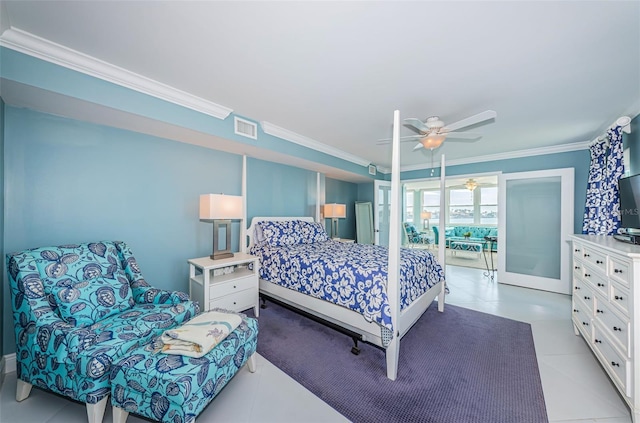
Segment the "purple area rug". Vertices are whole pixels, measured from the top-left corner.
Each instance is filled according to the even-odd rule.
[[[386,379],[385,351],[369,344],[359,343],[362,352],[357,356],[350,353],[353,343],[351,338],[267,300],[267,308],[260,310],[258,352],[267,359],[353,422],[409,422],[460,423],[482,422],[499,423],[539,423],[548,421],[530,325],[524,323],[445,304],[445,313],[439,313],[434,302],[401,341],[398,377],[396,381]]]

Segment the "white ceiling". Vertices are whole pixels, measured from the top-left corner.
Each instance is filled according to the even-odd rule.
[[[375,144],[378,139],[390,137],[393,110],[400,110],[401,118],[439,116],[447,124],[491,108],[499,114],[495,122],[472,130],[484,135],[478,142],[464,143],[447,142],[435,152],[444,152],[450,161],[524,150],[586,142],[596,138],[621,115],[636,116],[640,111],[640,1],[498,1],[331,2],[95,1],[50,1],[5,1],[3,23],[224,106],[254,121],[265,121],[387,168],[390,164],[390,146]],[[428,167],[432,158],[426,151],[412,152],[414,143],[404,143],[402,151],[402,166]],[[415,134],[409,128],[403,128],[401,135]]]

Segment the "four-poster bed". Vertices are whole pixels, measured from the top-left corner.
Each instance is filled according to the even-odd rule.
[[[384,348],[386,353],[387,378],[395,380],[397,376],[400,340],[437,297],[439,311],[443,312],[445,293],[444,269],[428,251],[403,249],[401,254],[399,142],[399,111],[394,112],[389,248],[360,244],[345,244],[323,238],[321,233],[315,233],[313,217],[254,217],[248,230],[250,252],[261,258],[260,292],[270,297],[359,335],[361,339]],[[444,187],[444,156],[441,162],[441,183]],[[439,262],[444,264],[444,249],[440,249]],[[338,286],[323,285],[330,280],[336,282]],[[364,291],[352,292],[365,286]],[[444,239],[440,239],[440,245],[444,245]]]

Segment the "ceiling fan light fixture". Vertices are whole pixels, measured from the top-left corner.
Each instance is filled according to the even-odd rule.
[[[424,148],[429,149],[433,149],[437,148],[442,144],[446,137],[446,135],[442,134],[431,134],[421,139],[420,142],[423,146]]]
[[[468,190],[472,191],[476,190],[475,189],[478,185],[476,181],[474,179],[470,178],[470,179],[466,181],[465,186]]]

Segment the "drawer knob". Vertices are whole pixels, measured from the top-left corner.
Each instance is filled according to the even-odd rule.
[[[622,273],[624,272],[620,269],[614,269],[614,273]]]
[[[232,287],[235,289],[238,287],[235,285]]]
[[[584,253],[584,257],[589,257],[591,256],[587,253]]]
[[[590,300],[591,298],[588,296],[584,296],[585,301],[586,300]]]
[[[588,326],[590,324],[587,322],[583,322],[581,323],[585,326]]]
[[[622,328],[619,328],[614,326],[613,329],[614,331],[618,331],[622,332]]]
[[[596,260],[596,264],[603,264],[603,261],[599,260]]]
[[[574,286],[576,287],[573,289],[577,290],[582,289],[578,286]]]
[[[617,296],[617,295],[613,297],[617,300],[623,300],[623,297],[621,296]]]
[[[604,285],[606,284],[598,283],[597,282],[597,286],[602,287],[606,286]]]
[[[599,313],[604,313],[604,311],[597,309],[596,312]]]
[[[588,274],[585,274],[585,277],[589,277],[592,275]]]
[[[594,342],[597,343],[602,343],[602,341],[598,339],[595,339]]]
[[[580,311],[577,309],[573,309],[573,312],[577,313]]]
[[[577,266],[574,266],[574,269],[578,269],[581,267]]]
[[[613,361],[611,363],[612,366],[620,367],[619,363],[617,363]]]
[[[577,249],[574,249],[574,252],[578,252],[581,250]]]

